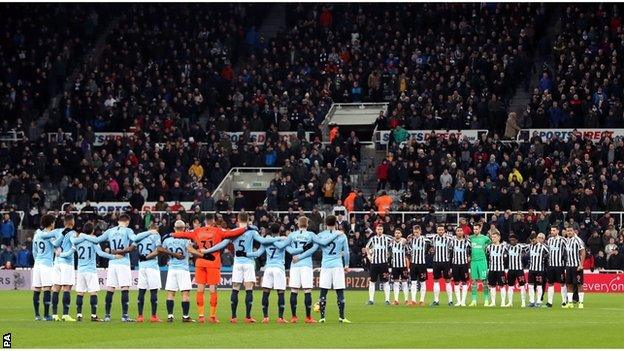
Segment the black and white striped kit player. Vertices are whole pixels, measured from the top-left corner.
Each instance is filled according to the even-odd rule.
[[[394,304],[399,304],[399,288],[401,287],[403,291],[405,303],[409,304],[409,293],[407,281],[409,277],[408,266],[409,265],[408,258],[408,244],[406,240],[402,238],[402,233],[400,229],[395,229],[395,240],[390,244],[391,256],[391,270],[393,281]]]
[[[486,251],[488,255],[488,284],[492,287],[500,286],[501,287],[506,286],[507,282],[505,271],[505,260],[507,253],[507,245],[503,243],[499,244],[491,244],[487,246]]]
[[[529,283],[534,283],[541,284],[544,277],[545,267],[545,260],[547,256],[549,251],[547,246],[542,243],[536,243],[529,246]],[[533,280],[531,272],[533,274]],[[539,275],[539,280],[537,279]]]
[[[426,254],[428,249],[431,244],[430,240],[421,234],[421,230],[420,226],[413,226],[413,235],[408,238],[408,252],[411,258],[411,267],[410,271],[411,287],[410,286],[412,304],[417,304],[416,299],[416,293],[420,282],[420,296],[419,303],[423,306],[426,293],[425,283],[427,279]]]
[[[584,279],[583,275],[582,262],[584,258],[582,254],[585,249],[583,241],[576,235],[575,235],[567,239],[566,252],[567,256],[566,265],[566,284],[573,285],[582,285]]]
[[[445,282],[449,305],[453,305],[452,286],[450,280],[451,276],[450,265],[451,257],[450,253],[452,237],[446,234],[445,226],[439,225],[436,228],[436,233],[431,240],[434,249],[433,266],[434,288],[434,300],[432,303],[433,307],[439,305],[439,297],[440,289],[439,280],[444,278]]]
[[[369,273],[370,277],[369,288],[369,304],[373,304],[376,283],[381,280],[383,284],[385,299],[386,303],[389,303],[390,286],[389,281],[390,276],[388,264],[391,244],[395,240],[390,236],[383,234],[383,226],[377,225],[375,229],[376,233],[369,240],[366,246],[366,250],[370,260],[370,266]]]
[[[458,282],[467,282],[469,275],[469,269],[468,269],[470,254],[470,243],[467,239],[462,237],[461,239],[456,237],[451,240],[452,258],[452,273],[453,281]]]
[[[566,253],[566,239],[563,237],[558,235],[549,237],[547,241],[548,251],[549,249],[548,260],[548,265],[546,271],[546,277],[548,284],[553,284],[557,283],[564,284],[564,277]]]
[[[525,286],[525,280],[524,269],[522,261],[523,256],[528,252],[529,246],[525,244],[517,244],[513,245],[507,245],[508,271],[508,286],[515,286],[516,282],[520,286]]]

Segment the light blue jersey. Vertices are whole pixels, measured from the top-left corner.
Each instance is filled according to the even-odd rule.
[[[257,250],[248,255],[250,257],[255,258],[260,256],[266,253],[266,259],[265,268],[273,267],[278,268],[285,270],[285,251],[289,252],[292,256],[303,252],[303,248],[297,249],[293,249],[289,244],[288,240],[280,240],[270,244],[264,244]]]
[[[52,243],[55,248],[61,248],[63,254],[64,253],[72,250],[73,246],[71,242],[71,236],[74,236],[76,232],[70,228],[59,228],[52,231],[55,233],[55,239]],[[73,255],[69,255],[65,256],[61,255],[56,257],[54,262],[59,264],[74,265],[74,259]]]
[[[107,229],[101,236],[97,237],[98,243],[108,241],[111,251],[119,250],[123,250],[130,246],[133,241],[138,241],[150,235],[150,232],[144,232],[139,235],[135,235],[133,230],[129,228],[121,226],[117,226]],[[130,265],[129,253],[126,253],[122,259],[113,260],[108,264],[126,265]]]
[[[151,231],[148,231],[137,235],[137,237],[142,237],[144,233],[148,233],[148,236],[133,242],[137,248],[139,255],[143,255],[147,256],[157,250],[157,248],[161,246],[161,238],[159,233]],[[157,256],[152,258],[145,261],[139,261],[139,269],[146,268],[159,269]]]
[[[346,235],[343,235],[342,232],[334,230],[326,230],[313,237],[313,241],[322,247],[322,257],[321,268],[329,268],[348,267],[349,265],[350,259],[348,243]]]
[[[113,262],[117,260],[115,256],[111,254],[104,252],[101,248],[99,244],[96,244],[88,240],[75,240],[75,250],[77,253],[77,257],[78,267],[77,271],[81,273],[96,273],[97,269],[96,262],[96,256],[100,256],[106,258],[110,260],[109,265]],[[85,234],[80,234],[81,236],[85,236]],[[73,234],[71,235],[75,238]]]
[[[291,267],[313,267],[312,254],[318,250],[319,245],[313,242],[314,233],[309,231],[300,229],[292,232],[289,234],[288,239],[290,240],[290,244],[293,249],[303,249],[306,244],[313,243],[312,247],[299,255],[298,256],[299,261],[291,263]]]
[[[280,238],[270,237],[264,237],[259,234],[257,230],[247,230],[245,233],[235,239],[233,243],[235,251],[244,251],[248,255],[253,254],[253,244],[255,240],[261,244],[270,244],[276,241],[280,240]],[[234,257],[234,264],[254,264],[254,258],[250,257]]]
[[[54,247],[52,241],[55,237],[56,233],[53,231],[49,231],[37,229],[34,235],[33,240],[32,253],[36,264],[41,264],[49,267],[53,266],[54,251]]]
[[[189,271],[189,256],[188,248],[191,244],[191,240],[185,239],[175,238],[171,236],[162,241],[162,246],[168,250],[174,253],[179,253],[185,256],[181,259],[177,259],[174,257],[169,257],[168,268],[171,269]]]

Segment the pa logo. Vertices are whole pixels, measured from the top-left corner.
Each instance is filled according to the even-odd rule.
[[[3,334],[3,338],[2,342],[3,348],[11,348],[11,337],[12,339],[11,333],[6,333],[8,334]]]

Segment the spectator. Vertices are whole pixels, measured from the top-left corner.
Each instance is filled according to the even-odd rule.
[[[32,254],[30,250],[28,250],[26,243],[22,243],[19,250],[16,255],[16,261],[15,266],[19,268],[27,268],[32,266],[32,260],[33,262]]]
[[[599,251],[597,255],[594,257],[594,261],[595,269],[600,271],[601,270],[607,268],[607,262],[605,258],[604,253],[603,251]]]
[[[7,245],[7,246],[12,244],[12,242],[16,241],[16,233],[15,226],[13,222],[10,218],[9,213],[4,213],[2,223],[0,223],[0,236],[2,240],[2,244]]]
[[[614,270],[624,270],[624,256],[620,255],[619,253],[619,249],[616,247],[612,252],[610,256],[607,260],[607,269]]]
[[[382,191],[378,197],[376,198],[375,203],[378,212],[379,212],[383,215],[390,211],[392,206],[393,200],[391,196],[387,195],[385,191]]]
[[[518,136],[517,135],[521,128],[521,126],[519,126],[519,123],[517,115],[515,112],[511,112],[508,116],[505,129],[505,138],[510,139],[514,139]]]
[[[2,250],[0,253],[0,265],[4,266],[7,262],[10,262],[12,266],[15,266],[16,257],[14,252],[12,251],[12,247],[9,245],[2,245]]]

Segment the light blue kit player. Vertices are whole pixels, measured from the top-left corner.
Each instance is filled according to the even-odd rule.
[[[51,288],[54,282],[54,274],[53,263],[54,249],[52,241],[55,237],[54,227],[55,219],[53,215],[49,214],[44,214],[41,219],[40,225],[42,229],[37,229],[33,238],[32,254],[35,262],[32,271],[32,280],[31,284],[33,291],[33,304],[36,320],[42,320],[39,311],[41,291],[43,290],[44,318],[47,322],[53,320],[49,313],[51,301]]]
[[[137,235],[140,238],[132,243],[136,246],[139,255],[138,286],[139,291],[137,300],[138,306],[138,315],[136,319],[137,322],[144,322],[143,312],[146,290],[150,290],[151,316],[150,322],[160,322],[160,319],[156,316],[158,291],[161,287],[161,279],[158,261],[159,248],[161,247],[161,238],[158,229],[158,223],[152,222],[148,231]],[[146,232],[147,236],[143,236]]]
[[[303,248],[305,251],[298,256],[294,256],[290,267],[289,280],[289,287],[291,288],[290,303],[292,316],[290,322],[295,324],[298,320],[297,313],[297,301],[299,289],[304,289],[304,301],[306,312],[305,323],[313,323],[317,322],[311,316],[312,305],[313,269],[312,255],[318,250],[319,246],[313,242],[314,233],[307,230],[308,226],[308,218],[303,216],[298,219],[298,229],[289,234],[288,239],[292,248],[295,249]]]
[[[318,323],[325,323],[325,318],[326,298],[328,290],[333,288],[336,292],[339,311],[339,322],[344,323],[351,323],[344,317],[345,299],[344,301],[345,278],[345,272],[348,272],[350,259],[348,241],[343,232],[336,230],[336,218],[333,214],[326,217],[326,230],[313,237],[313,241],[322,247],[322,259],[319,285],[321,289],[319,303],[321,318]]]
[[[97,316],[98,293],[100,289],[99,281],[97,273],[96,256],[104,257],[111,260],[109,264],[116,260],[123,259],[122,255],[114,255],[104,252],[98,243],[96,237],[93,235],[94,229],[92,222],[88,222],[83,226],[82,233],[73,232],[69,237],[73,247],[69,252],[73,256],[73,251],[77,252],[77,261],[78,265],[76,287],[77,297],[76,301],[77,315],[77,320],[80,321],[84,318],[82,314],[83,298],[85,293],[89,293],[90,297],[91,315],[91,321],[97,322],[101,321]],[[61,255],[66,255],[65,250]]]
[[[52,292],[52,318],[56,321],[67,321],[71,322],[75,321],[69,314],[69,307],[71,299],[71,291],[76,279],[74,267],[74,255],[69,255],[63,256],[62,254],[72,250],[72,244],[69,240],[74,233],[74,215],[68,214],[63,217],[64,227],[55,229],[55,238],[52,243],[57,253],[54,262],[54,274]],[[63,292],[63,314],[60,319],[57,313],[58,309],[59,295],[61,288]]]

